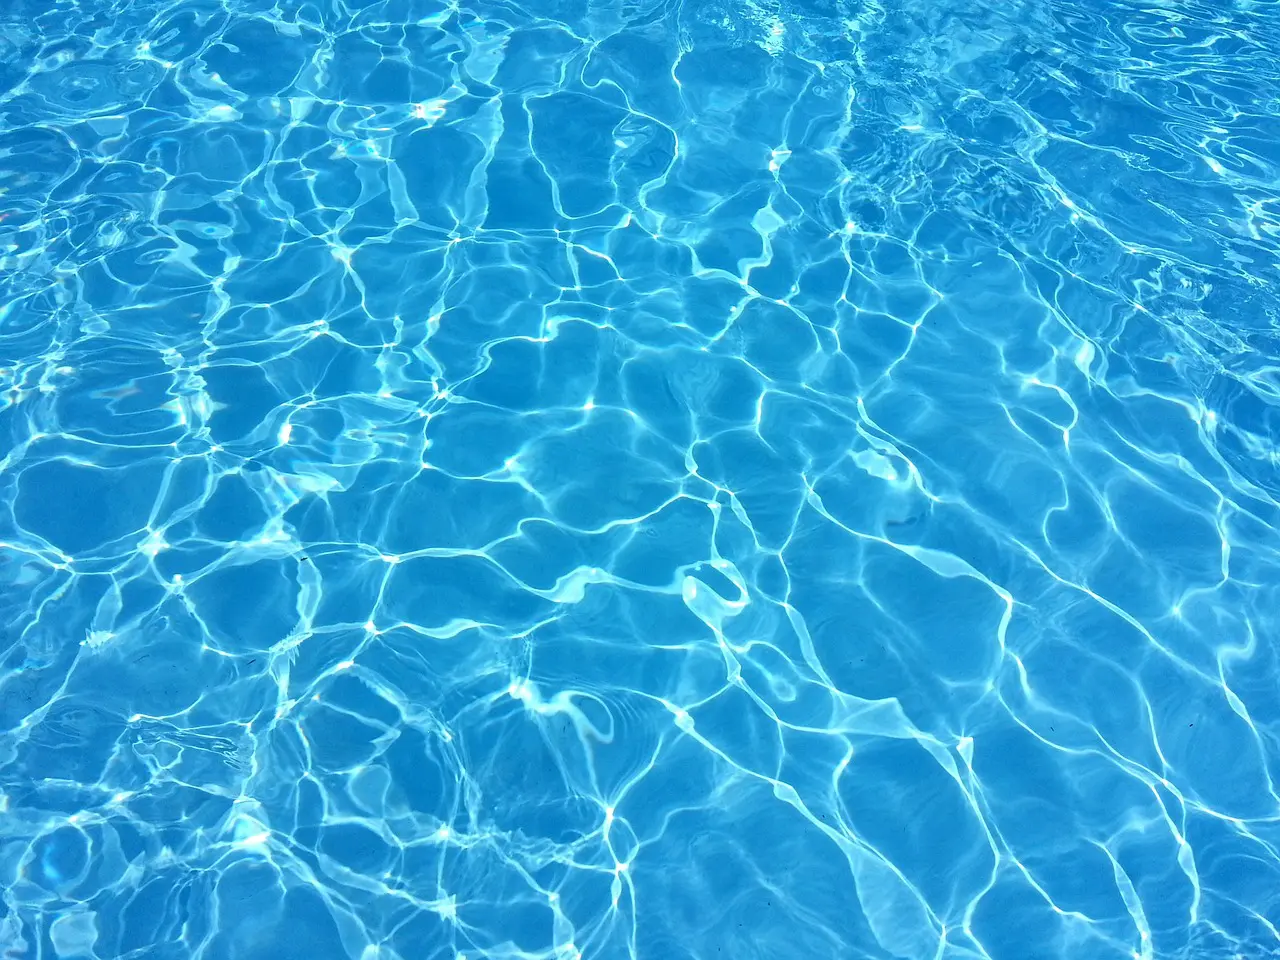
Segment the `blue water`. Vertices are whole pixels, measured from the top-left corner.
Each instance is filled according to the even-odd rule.
[[[1244,0],[657,0],[5,0],[0,6],[0,956],[8,960],[755,960],[1255,960],[1280,954],[1280,4]]]

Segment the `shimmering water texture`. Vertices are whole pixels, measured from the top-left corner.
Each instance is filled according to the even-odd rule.
[[[0,957],[81,960],[754,960],[1253,960],[1280,955],[1280,365],[1280,5],[1246,0],[756,2],[319,0],[5,0],[0,28]]]

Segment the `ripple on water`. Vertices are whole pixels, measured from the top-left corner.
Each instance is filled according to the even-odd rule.
[[[136,108],[159,82],[164,70],[159,64],[147,60],[115,61],[70,59],[51,67],[38,70],[28,78],[28,87],[42,99],[44,108],[58,116],[81,119],[121,112],[128,108]]]

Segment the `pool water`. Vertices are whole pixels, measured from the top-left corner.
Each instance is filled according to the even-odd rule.
[[[1280,952],[1280,5],[1249,0],[735,0],[9,0],[0,7],[0,958],[131,960],[1256,960]]]

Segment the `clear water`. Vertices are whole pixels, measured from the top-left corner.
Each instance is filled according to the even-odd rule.
[[[308,0],[6,0],[0,22],[0,958],[279,960],[615,959],[1246,960],[1280,955],[1280,470],[1280,186],[1280,10],[1275,3],[1090,0],[787,2]]]

